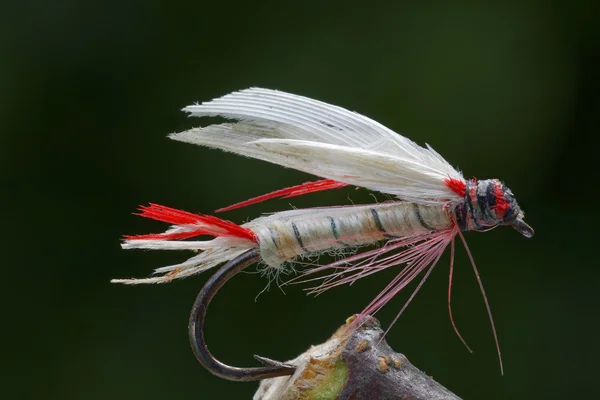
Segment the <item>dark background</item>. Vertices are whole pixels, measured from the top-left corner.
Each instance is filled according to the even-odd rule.
[[[503,179],[516,195],[537,235],[529,241],[510,228],[466,235],[484,280],[498,329],[506,373],[501,378],[485,308],[463,250],[458,247],[454,292],[455,319],[475,353],[470,356],[451,330],[446,307],[448,256],[444,257],[426,285],[387,337],[389,344],[464,399],[597,398],[598,348],[598,152],[600,24],[594,2],[523,2],[518,5],[431,5],[396,2],[169,1],[64,1],[14,2],[2,11],[0,78],[0,173],[2,198],[4,376],[3,397],[41,399],[177,399],[251,398],[257,384],[228,382],[214,377],[198,365],[189,348],[186,330],[189,308],[208,274],[161,286],[124,287],[108,283],[114,277],[146,276],[154,268],[185,259],[189,254],[121,251],[120,235],[160,231],[164,225],[130,215],[138,205],[152,202],[203,213],[276,189],[314,179],[299,172],[165,139],[166,134],[207,123],[186,118],[179,108],[253,85],[299,93],[358,111],[422,144],[427,142],[469,177]],[[398,270],[392,269],[351,286],[335,289],[317,298],[307,297],[300,286],[287,287],[285,296],[276,287],[254,299],[268,281],[255,274],[240,275],[223,289],[209,311],[207,338],[214,353],[224,361],[241,366],[255,365],[252,353],[285,360],[326,339],[350,315],[361,310]],[[268,211],[319,205],[342,205],[373,201],[365,190],[344,189],[288,200],[275,200],[224,215],[239,223]],[[385,327],[390,323],[409,293],[402,294],[377,315]]]

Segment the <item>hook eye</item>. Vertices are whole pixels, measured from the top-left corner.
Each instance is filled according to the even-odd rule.
[[[533,237],[534,233],[534,232],[533,228],[532,228],[520,218],[518,218],[513,221],[510,225],[524,236],[528,238],[529,238]]]

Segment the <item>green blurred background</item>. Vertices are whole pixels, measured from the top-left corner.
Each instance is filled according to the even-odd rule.
[[[453,302],[457,324],[475,352],[470,356],[453,332],[446,312],[448,255],[386,338],[392,347],[406,354],[412,362],[465,399],[596,398],[599,349],[597,231],[599,86],[600,56],[600,21],[595,3],[539,1],[516,4],[435,6],[410,2],[153,1],[17,1],[3,7],[0,72],[0,178],[2,183],[4,334],[4,398],[53,399],[249,399],[258,385],[220,381],[198,365],[189,348],[186,330],[189,309],[207,274],[161,286],[124,287],[108,283],[114,277],[146,276],[154,268],[186,259],[187,254],[121,251],[120,235],[160,231],[164,225],[130,215],[138,205],[151,202],[204,213],[266,192],[310,180],[311,176],[258,161],[171,141],[165,135],[207,122],[186,118],[179,108],[253,85],[297,93],[356,110],[419,142],[430,144],[468,177],[499,177],[513,190],[537,235],[529,241],[510,228],[466,235],[479,267],[495,317],[504,358],[505,376],[500,376],[491,331],[475,279],[462,249],[458,249]],[[392,269],[351,286],[333,290],[317,298],[307,297],[300,286],[271,290],[254,299],[268,282],[255,273],[238,276],[221,291],[209,311],[207,339],[214,353],[224,361],[241,366],[256,365],[252,353],[279,359],[291,359],[312,344],[323,342],[350,315],[361,310],[399,269]],[[340,205],[373,201],[365,190],[346,189],[288,200],[275,200],[224,215],[239,223],[269,211],[320,205]],[[387,327],[409,293],[402,294],[377,315]]]

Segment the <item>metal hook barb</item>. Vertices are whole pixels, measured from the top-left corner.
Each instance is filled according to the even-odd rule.
[[[258,367],[240,368],[227,365],[217,360],[209,351],[204,338],[205,319],[209,303],[221,287],[230,279],[249,265],[261,259],[257,248],[248,251],[229,261],[216,272],[207,282],[199,293],[194,303],[189,320],[188,331],[191,347],[198,361],[213,374],[225,379],[235,381],[254,381],[281,376],[292,375],[295,371],[296,367],[258,356],[254,357],[266,366]]]

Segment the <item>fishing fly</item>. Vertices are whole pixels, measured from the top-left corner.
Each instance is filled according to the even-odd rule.
[[[455,241],[457,236],[465,247],[485,302],[502,372],[502,358],[492,315],[478,271],[463,235],[465,231],[481,231],[503,225],[512,227],[526,237],[533,237],[533,229],[523,221],[524,215],[511,191],[498,179],[466,179],[429,145],[422,147],[371,119],[343,108],[305,97],[269,89],[251,88],[229,94],[211,101],[186,107],[184,111],[195,117],[221,117],[234,121],[195,128],[171,135],[170,139],[204,146],[266,161],[314,175],[322,179],[279,190],[217,210],[223,212],[275,198],[289,198],[315,192],[353,186],[394,196],[396,200],[375,204],[297,209],[262,216],[241,225],[210,215],[197,214],[155,204],[139,207],[140,216],[168,223],[170,227],[163,233],[126,236],[122,245],[123,249],[189,250],[197,253],[183,263],[157,268],[149,278],[116,279],[112,282],[130,284],[163,283],[197,274],[225,263],[199,295],[190,320],[190,334],[195,353],[201,362],[214,373],[230,379],[249,380],[253,377],[289,375],[293,367],[260,357],[265,366],[255,375],[244,372],[223,371],[230,367],[216,361],[204,346],[202,325],[208,302],[226,280],[253,262],[259,261],[272,277],[292,269],[295,260],[325,253],[345,253],[346,257],[325,265],[311,264],[301,272],[304,280],[317,282],[311,293],[320,293],[334,287],[349,283],[394,266],[403,266],[395,277],[364,309],[360,315],[373,315],[420,274],[420,281],[394,320],[399,317],[424,283],[448,246],[451,250],[448,302],[451,323],[458,337],[464,342],[454,323],[450,304]],[[346,251],[383,242],[379,247],[351,255]],[[212,236],[211,240],[188,240],[199,236]]]

